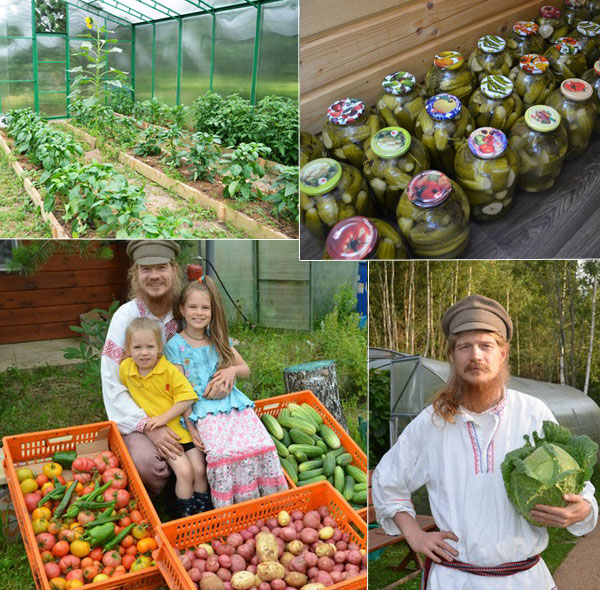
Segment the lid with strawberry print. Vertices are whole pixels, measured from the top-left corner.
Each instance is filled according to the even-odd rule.
[[[433,170],[428,170],[422,172],[414,177],[407,186],[407,195],[409,200],[417,206],[427,208],[434,207],[444,202],[451,193],[451,185],[450,180],[446,175],[439,171]]]
[[[493,159],[501,156],[505,151],[507,147],[507,137],[502,131],[492,127],[483,127],[475,130],[471,133],[468,139],[468,144],[471,151],[476,157],[483,159]]]
[[[326,242],[326,250],[330,257],[335,260],[360,260],[368,258],[374,253],[378,239],[378,235],[376,227],[368,218],[361,216],[355,216],[343,220],[337,223],[329,233]]]

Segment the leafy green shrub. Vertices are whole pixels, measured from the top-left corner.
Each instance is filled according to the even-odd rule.
[[[110,103],[113,110],[118,113],[126,115],[130,115],[133,113],[134,99],[134,91],[131,85],[128,84],[121,80],[121,88],[113,88],[110,92]]]
[[[175,168],[179,168],[181,165],[183,156],[185,155],[185,150],[181,149],[183,132],[179,125],[175,123],[168,128],[160,129],[157,137],[162,141],[166,142],[168,154],[163,159],[166,164]]]
[[[192,171],[190,177],[191,180],[203,180],[214,181],[214,173],[213,168],[221,153],[217,146],[222,142],[218,136],[202,132],[197,132],[192,136],[193,144],[189,151],[186,153],[186,157],[192,167]]]
[[[266,96],[257,103],[256,116],[259,122],[256,128],[259,132],[255,140],[265,144],[271,148],[275,159],[283,164],[298,165],[298,139],[299,117],[297,101],[279,96]]]
[[[154,97],[153,99],[134,103],[132,114],[136,119],[146,121],[155,125],[163,125],[169,122],[171,118],[171,110],[169,106]]]
[[[382,370],[378,371],[369,371],[369,466],[372,470],[378,463],[389,448],[390,392],[390,372]]]
[[[294,221],[299,222],[298,195],[298,185],[299,177],[298,166],[285,166],[278,164],[275,167],[279,174],[274,181],[273,186],[278,189],[276,193],[263,196],[264,200],[274,205],[275,213]]]
[[[252,182],[255,177],[262,178],[266,172],[263,167],[258,161],[259,157],[267,157],[271,150],[267,147],[258,143],[242,143],[231,152],[223,155],[221,162],[227,164],[221,178],[225,184],[225,188],[223,193],[225,197],[233,198],[237,198],[244,201],[249,201],[255,194],[252,187]],[[256,196],[261,197],[260,191],[257,191]]]
[[[153,156],[161,153],[161,148],[159,142],[159,130],[152,127],[147,127],[138,137],[137,143],[135,145],[134,154],[142,156]]]

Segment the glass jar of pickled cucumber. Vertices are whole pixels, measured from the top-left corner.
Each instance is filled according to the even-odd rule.
[[[415,136],[422,141],[429,153],[431,165],[438,169],[454,177],[454,160],[457,149],[463,143],[474,128],[473,118],[469,111],[456,96],[448,94],[440,94],[428,99],[426,107],[417,120],[415,128]]]
[[[538,192],[546,190],[552,187],[560,173],[568,147],[567,131],[561,123],[560,114],[554,109],[545,105],[535,105],[528,108],[524,116],[517,121],[511,130],[509,137],[509,143],[519,157],[519,169],[517,177],[517,187],[528,192]]]
[[[495,75],[484,78],[479,89],[475,91],[470,100],[468,107],[473,117],[476,127],[493,127],[508,132],[523,112],[523,103],[518,94],[513,91],[513,83],[508,77],[501,75]]]
[[[523,102],[523,108],[526,109],[530,106],[537,104],[543,104],[548,95],[556,88],[556,81],[550,69],[548,60],[543,56],[536,54],[528,54],[521,57],[518,65],[512,69],[509,76],[514,85],[514,91],[519,95]]]
[[[538,31],[541,37],[548,43],[553,43],[559,38],[567,35],[569,28],[560,10],[553,6],[542,6],[539,10],[539,14],[536,19],[539,29]]]
[[[587,20],[589,17],[589,12],[586,4],[588,0],[564,0],[563,14],[567,24],[571,27],[581,20]]]
[[[425,88],[429,97],[440,93],[446,93],[454,95],[466,104],[475,87],[475,77],[466,63],[462,54],[454,51],[445,51],[436,55],[432,64],[426,73],[425,80]]]
[[[370,145],[365,154],[365,162],[363,166],[364,175],[371,189],[378,207],[389,215],[393,215],[396,209],[399,198],[414,175],[430,167],[430,163],[428,151],[418,139],[411,137],[407,130],[399,127],[388,127],[379,131],[372,137]]]
[[[568,140],[567,160],[580,156],[585,150],[589,143],[596,120],[598,109],[597,102],[593,94],[593,88],[589,83],[581,79],[574,78],[563,81],[560,88],[555,90],[547,99],[547,104],[558,112],[561,116],[562,122],[567,132]]]
[[[513,58],[506,49],[506,41],[501,37],[493,35],[490,35],[479,38],[477,48],[472,51],[468,60],[468,66],[480,82],[488,75],[508,75],[513,65]]]
[[[550,64],[550,68],[557,81],[562,81],[569,78],[581,76],[587,68],[586,59],[582,52],[582,44],[571,37],[562,37],[552,46],[547,49],[544,55],[548,60]]]
[[[538,31],[539,27],[535,22],[527,21],[519,21],[514,24],[507,41],[507,49],[515,61],[525,54],[538,53],[543,53],[545,46],[544,41]]]
[[[391,260],[408,258],[408,253],[401,234],[389,223],[379,219],[356,216],[341,221],[331,230],[327,238],[324,258],[336,260],[347,260],[384,259]]]
[[[406,239],[412,254],[424,258],[457,258],[467,246],[469,238],[469,202],[462,188],[443,173],[435,170],[427,170],[414,177],[400,198],[396,213],[398,227]]]
[[[600,58],[600,24],[590,21],[580,21],[572,32],[570,36],[578,41],[582,44],[582,52],[586,59],[587,66],[592,67],[595,62]]]
[[[359,99],[351,98],[346,98],[333,103],[328,110],[326,122],[322,132],[322,139],[323,143],[332,156],[339,161],[348,162],[361,169],[364,155],[364,150],[373,134],[381,127],[378,116]]]
[[[472,218],[480,220],[494,220],[504,215],[509,209],[513,199],[518,171],[518,158],[514,150],[508,145],[506,136],[501,130],[490,127],[482,127],[472,132],[467,143],[460,148],[457,154],[455,163],[457,180],[464,190],[469,200]]]
[[[318,137],[307,132],[300,131],[300,158],[299,156],[300,169],[304,167],[308,162],[320,158],[327,156],[323,143]]]
[[[403,71],[399,71],[385,77],[382,83],[382,90],[377,98],[376,109],[380,117],[386,125],[403,127],[410,133],[414,133],[414,126],[416,119],[425,106],[425,90],[416,80],[412,74]]]
[[[301,222],[317,240],[324,241],[331,228],[341,220],[357,215],[370,216],[374,214],[374,207],[365,181],[360,171],[353,166],[342,163],[330,158],[321,158],[310,162],[300,170],[300,200]]]
[[[594,90],[596,94],[596,99],[600,102],[600,60],[594,63],[594,67],[585,72],[581,78],[590,84]],[[600,134],[600,108],[599,108],[594,128],[597,134]]]

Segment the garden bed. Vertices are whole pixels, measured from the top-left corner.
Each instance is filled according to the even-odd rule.
[[[134,155],[133,150],[118,152],[118,160],[154,182],[175,192],[184,199],[195,201],[203,207],[216,212],[218,219],[229,223],[254,238],[271,239],[292,239],[298,237],[298,227],[296,223],[283,218],[273,217],[269,210],[273,207],[269,204],[253,201],[243,201],[227,200],[222,196],[224,185],[218,178],[212,183],[200,180],[183,182],[169,175],[171,171],[162,162],[162,155],[141,157]],[[87,143],[90,147],[95,148],[97,144],[96,139],[85,131],[65,120],[54,121],[78,139]],[[266,182],[257,181],[252,185],[257,187],[264,193],[275,192]],[[191,169],[185,158],[177,172],[183,176],[189,176]],[[232,206],[236,202],[245,209],[243,214]],[[274,224],[273,228],[264,225],[265,221]],[[267,180],[274,177],[267,174]],[[267,165],[272,163],[266,161]]]

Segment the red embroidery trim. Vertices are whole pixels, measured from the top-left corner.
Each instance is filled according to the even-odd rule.
[[[244,494],[256,490],[259,485],[265,487],[271,487],[283,485],[286,485],[285,477],[281,476],[280,477],[266,478],[257,478],[257,480],[249,484],[242,486],[236,485],[232,487],[231,491],[227,492],[218,492],[211,488],[211,495],[224,501],[231,499],[234,494]]]
[[[134,430],[138,432],[143,432],[147,423],[150,419],[146,416],[140,420],[136,426]]]
[[[136,298],[136,303],[138,310],[139,313],[139,317],[147,317],[148,315],[148,311],[144,303],[140,298]]]
[[[106,356],[117,363],[121,362],[125,355],[125,350],[121,347],[111,340],[106,340],[102,352],[102,356]]]
[[[175,319],[171,319],[165,326],[165,336],[167,341],[177,333],[177,322]]]
[[[207,458],[207,467],[215,468],[224,465],[236,462],[245,459],[255,457],[259,455],[266,454],[277,450],[273,444],[273,446],[265,447],[252,452],[247,453],[230,458],[226,458],[213,461]]]
[[[475,434],[473,431],[473,426],[472,422],[467,422],[468,431],[470,437],[474,455],[475,474],[478,474],[480,471],[480,464],[475,436]]]

